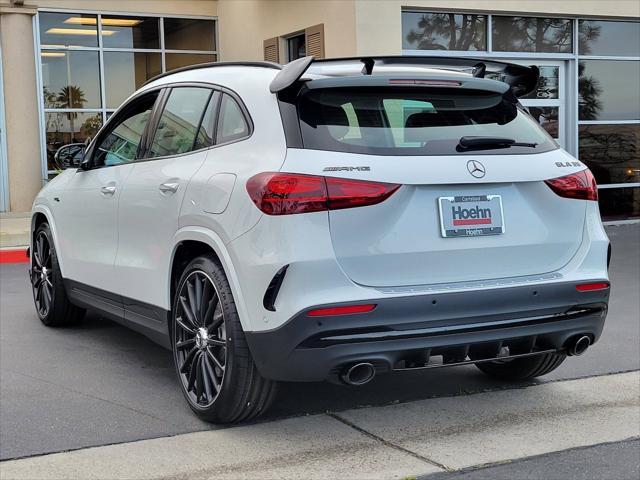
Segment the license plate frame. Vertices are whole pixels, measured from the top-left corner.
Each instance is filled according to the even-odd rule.
[[[459,195],[455,196],[438,197],[438,203],[441,234],[444,238],[462,238],[482,236],[500,235],[505,233],[504,212],[501,195]],[[455,219],[453,210],[445,215],[445,207],[451,208],[458,207],[462,208],[470,205],[469,216],[463,218]]]

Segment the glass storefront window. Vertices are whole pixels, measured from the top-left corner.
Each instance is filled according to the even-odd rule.
[[[70,46],[77,47],[98,47],[97,22],[97,15],[92,15],[69,13],[57,13],[41,12],[39,15],[40,37],[40,43],[44,46],[66,47]],[[105,31],[102,35],[110,35],[112,31]]]
[[[633,120],[640,119],[640,61],[590,60],[580,60],[579,65],[579,120]]]
[[[216,55],[210,54],[206,54],[166,53],[165,58],[166,70],[168,71],[179,68],[196,64],[210,62],[214,62],[217,60]]]
[[[466,14],[439,13],[409,12],[402,12],[402,33],[403,49],[435,50],[470,51],[487,50],[486,34],[487,26],[487,19],[486,15]]]
[[[61,147],[73,143],[83,143],[89,138],[93,138],[102,124],[102,113],[76,112],[50,112],[45,114],[47,158],[48,170],[60,170],[64,168],[64,165],[57,165],[54,159],[55,153]]]
[[[640,188],[637,187],[633,188],[621,188],[599,189],[599,205],[601,215],[604,221],[640,218]]]
[[[599,125],[579,125],[579,157],[592,171],[598,184],[640,183],[640,124],[627,124]]]
[[[547,132],[554,139],[558,140],[559,136],[559,107],[529,107],[528,109],[530,113]]]
[[[103,46],[108,48],[149,49],[156,49],[160,48],[159,18],[102,16],[101,20],[103,37]],[[104,31],[112,31],[115,33],[108,35],[104,35]]]
[[[537,86],[530,94],[520,97],[524,99],[558,99],[559,93],[559,67],[544,65],[539,67],[540,74]]]
[[[573,52],[573,24],[570,19],[550,18],[492,16],[492,30],[493,50],[505,52],[569,53]]]
[[[216,49],[215,36],[215,22],[211,20],[185,19],[175,18],[164,18],[164,25],[165,48],[169,50],[193,50],[210,51]]]
[[[104,52],[104,75],[106,99],[106,107],[112,109],[118,108],[126,98],[143,85],[146,81],[162,72],[162,62],[160,53],[133,52]]]
[[[607,21],[591,20],[579,20],[579,55],[620,56],[640,56],[640,22]]]
[[[101,107],[100,92],[100,79],[99,56],[98,51],[58,50],[42,50],[41,54],[43,91],[45,108],[69,108],[76,109]]]
[[[193,64],[216,61],[216,19],[171,18],[155,16],[39,11],[37,17],[39,27],[42,91],[45,114],[46,159],[49,171],[54,173],[65,165],[55,165],[54,154],[64,144],[82,142],[121,105],[124,100],[151,78],[163,72],[163,57],[166,71]],[[164,30],[164,40],[160,35]]]

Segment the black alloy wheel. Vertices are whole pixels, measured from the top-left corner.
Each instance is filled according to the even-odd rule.
[[[71,303],[67,295],[49,225],[45,223],[41,223],[34,233],[32,246],[30,276],[35,307],[39,318],[45,325],[53,327],[66,326],[77,323],[84,317],[85,310]]]
[[[203,420],[215,423],[232,423],[246,421],[263,413],[274,400],[277,386],[276,382],[262,377],[252,357],[238,313],[231,288],[223,267],[213,254],[203,254],[190,261],[181,273],[172,302],[171,339],[175,367],[183,394],[193,412]]]
[[[174,350],[175,359],[181,381],[191,403],[196,407],[206,408],[214,404],[223,384],[227,360],[226,328],[224,314],[218,293],[212,279],[204,271],[193,271],[185,278],[180,287],[175,311]]]
[[[50,312],[54,295],[54,289],[52,277],[53,269],[50,243],[45,231],[40,230],[35,239],[33,247],[31,273],[31,279],[35,304],[38,313],[41,318],[47,316]]]

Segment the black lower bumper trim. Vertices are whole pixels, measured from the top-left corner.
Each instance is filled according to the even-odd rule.
[[[500,353],[500,348],[508,347],[512,354],[536,353],[545,350],[562,350],[575,335],[588,335],[594,343],[601,335],[607,311],[609,291],[577,292],[574,282],[549,284],[438,294],[372,299],[366,303],[377,303],[376,310],[364,314],[329,317],[308,317],[305,310],[277,329],[263,332],[246,332],[246,338],[257,366],[263,376],[274,380],[293,381],[321,381],[332,377],[349,364],[363,362],[373,363],[378,372],[391,371],[416,358],[441,355],[445,364],[462,363],[470,351],[483,351],[472,358],[489,358]],[[313,305],[311,309],[336,305]]]

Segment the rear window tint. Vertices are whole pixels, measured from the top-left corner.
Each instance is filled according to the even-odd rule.
[[[522,153],[539,153],[557,148],[556,144],[528,113],[508,98],[500,94],[476,90],[430,89],[333,88],[329,89],[308,90],[299,99],[299,118],[304,148],[357,153],[389,155],[434,155],[469,154],[457,148],[460,138],[466,136],[480,136],[510,138],[519,143],[536,144],[535,148],[514,146],[500,149],[474,150],[473,153],[507,154]]]

